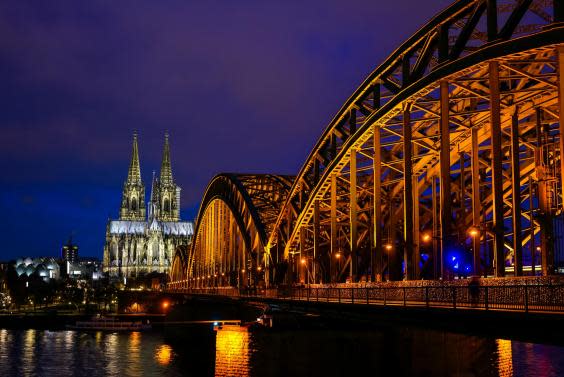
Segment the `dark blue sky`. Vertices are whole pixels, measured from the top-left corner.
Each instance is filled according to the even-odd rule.
[[[360,0],[324,1],[114,1],[41,1],[9,0],[0,2],[0,218],[0,261],[23,255],[57,255],[61,245],[72,231],[83,255],[101,256],[107,216],[116,217],[130,156],[132,131],[138,129],[142,176],[148,188],[152,169],[159,170],[164,130],[170,131],[173,173],[182,190],[182,215],[186,220],[194,217],[207,181],[218,172],[247,172],[296,174],[324,128],[352,92],[396,47],[450,2],[443,0],[364,1]]]

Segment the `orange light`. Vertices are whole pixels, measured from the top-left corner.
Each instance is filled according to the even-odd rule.
[[[425,242],[429,242],[431,239],[432,238],[430,234],[428,233],[424,233],[422,237],[422,241]]]
[[[541,247],[539,246],[537,246],[536,249],[537,251],[541,251]]]
[[[471,227],[468,232],[471,237],[475,237],[479,235],[479,230],[477,228],[473,227]]]
[[[336,258],[339,259],[340,259],[341,255],[341,253],[339,252],[336,253]]]
[[[301,259],[301,264],[305,264],[306,263],[306,259],[304,258]]]
[[[257,269],[257,271],[261,271],[262,270],[261,266],[258,266]]]
[[[242,269],[241,272],[244,273],[245,273],[245,269]]]
[[[162,304],[163,309],[167,309],[169,307],[169,303],[168,301],[164,301]]]
[[[391,244],[387,244],[383,247],[385,247],[385,249],[389,251],[392,250],[393,246]]]

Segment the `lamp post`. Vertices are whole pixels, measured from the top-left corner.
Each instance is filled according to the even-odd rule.
[[[393,245],[390,243],[388,243],[384,245],[384,249],[386,250],[387,268],[388,271],[386,280],[389,281],[390,279],[390,253],[391,253],[393,249]]]

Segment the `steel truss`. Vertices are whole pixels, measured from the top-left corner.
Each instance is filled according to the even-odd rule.
[[[281,273],[287,282],[320,283],[387,279],[451,278],[455,272],[496,276],[534,274],[539,262],[543,276],[555,273],[553,219],[562,213],[562,169],[560,155],[564,150],[563,125],[564,103],[564,1],[479,1],[458,1],[430,21],[380,65],[349,98],[319,139],[290,188],[258,211],[269,216],[254,216],[249,201],[233,198],[243,192],[227,187],[218,204],[205,195],[198,219],[188,276],[213,276],[210,271],[224,272],[213,266],[227,256],[221,250],[233,235],[229,224],[236,221],[242,255],[253,256],[254,264],[243,258],[233,271],[264,266],[268,274],[257,275],[257,280],[279,283]],[[203,285],[221,285],[227,283],[214,281]],[[248,277],[238,280],[253,283]]]
[[[273,259],[265,251],[267,236],[272,230],[281,206],[284,202],[291,186],[293,177],[274,175],[264,175],[220,174],[212,179],[207,189],[197,218],[195,234],[188,263],[188,281],[193,286],[230,285],[244,286],[276,278],[271,275]]]

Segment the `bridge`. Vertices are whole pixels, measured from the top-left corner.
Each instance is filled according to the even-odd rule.
[[[552,288],[552,297],[561,297],[561,281],[551,276],[564,272],[563,205],[564,97],[564,0],[531,0],[509,1],[483,0],[459,0],[433,18],[380,64],[347,100],[323,132],[296,176],[233,174],[219,174],[208,184],[197,217],[192,246],[177,250],[171,270],[169,290],[233,295],[243,292],[266,292],[277,287],[276,296],[307,299],[428,305],[475,305],[486,308],[514,298],[520,310],[542,309]],[[458,278],[484,276],[476,297],[470,297]],[[503,301],[492,301],[492,292],[499,292],[508,285]],[[562,311],[560,300],[551,307]]]

